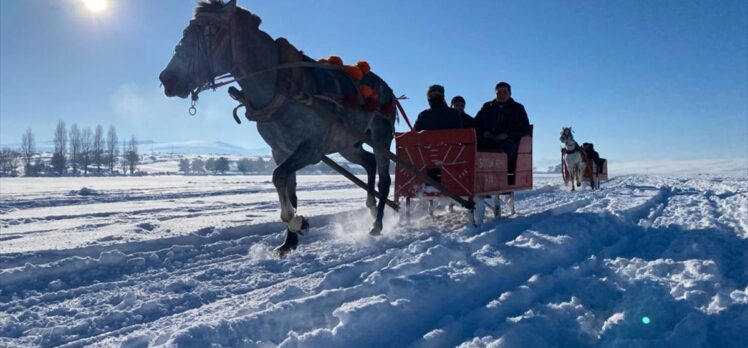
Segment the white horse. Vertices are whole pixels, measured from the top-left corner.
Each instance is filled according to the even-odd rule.
[[[586,166],[583,155],[583,150],[574,139],[572,129],[571,127],[563,127],[561,132],[560,141],[565,145],[562,149],[562,157],[568,171],[571,181],[571,190],[575,192],[575,177],[576,179],[576,186],[581,186],[581,179]]]

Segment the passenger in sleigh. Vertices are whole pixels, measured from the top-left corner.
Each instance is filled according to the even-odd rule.
[[[440,85],[433,85],[428,88],[427,95],[428,101],[430,108],[423,111],[419,114],[414,127],[414,131],[431,130],[438,130],[462,128],[464,127],[463,119],[459,112],[447,105],[444,95],[444,87]]]
[[[594,149],[594,145],[591,143],[583,143],[582,147],[585,152],[586,157],[594,162],[596,166],[597,170],[596,174],[601,174],[603,170],[603,166],[606,159],[600,158],[599,153]]]
[[[518,145],[521,137],[529,134],[530,130],[529,120],[524,106],[511,98],[511,86],[506,82],[500,82],[495,87],[496,98],[484,104],[475,118],[475,126],[478,139],[478,151],[485,151],[500,150],[507,154],[509,162],[509,172],[515,172]]]
[[[450,107],[456,110],[460,115],[463,121],[463,128],[474,128],[474,121],[473,117],[466,113],[465,110],[466,103],[465,99],[461,96],[456,96],[451,99]]]

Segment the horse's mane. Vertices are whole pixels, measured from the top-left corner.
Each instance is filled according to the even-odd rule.
[[[196,6],[194,15],[211,13],[209,14],[218,14],[222,13],[226,4],[225,4],[223,0],[207,0],[198,2]],[[245,9],[237,6],[237,10],[235,14],[243,22],[253,23],[251,25],[259,26],[261,22],[261,18]]]

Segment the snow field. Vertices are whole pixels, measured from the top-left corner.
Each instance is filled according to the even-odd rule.
[[[372,220],[364,204],[364,194],[338,177],[300,177],[300,213],[310,217],[312,226],[296,251],[281,261],[270,251],[283,240],[275,194],[267,177],[200,177],[200,184],[188,183],[196,178],[159,177],[161,184],[128,182],[85,184],[101,195],[68,195],[83,189],[79,183],[48,182],[33,186],[3,181],[3,197],[0,203],[0,345],[16,346],[189,347],[221,346],[346,347],[416,346],[511,347],[619,347],[642,346],[683,347],[745,347],[748,340],[748,233],[747,227],[748,180],[703,175],[695,178],[629,176],[615,178],[599,191],[567,192],[556,176],[536,177],[536,189],[518,194],[517,216],[489,222],[478,228],[465,228],[464,212],[447,213],[442,206],[433,219],[422,211],[404,226],[389,209],[382,238],[366,235]]]

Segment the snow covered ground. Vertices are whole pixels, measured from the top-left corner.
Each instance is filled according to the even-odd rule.
[[[748,180],[739,167],[729,175],[663,176],[632,175],[615,177],[599,191],[568,192],[557,175],[537,175],[534,190],[518,193],[517,216],[488,222],[479,228],[466,228],[463,212],[449,213],[442,208],[433,219],[422,208],[409,225],[401,224],[390,209],[383,236],[375,238],[366,235],[371,222],[362,191],[338,176],[299,176],[299,212],[311,218],[312,230],[301,238],[300,248],[281,261],[270,252],[283,238],[275,191],[268,176],[170,176],[123,178],[0,178],[0,346],[127,347],[164,346],[191,347],[277,346],[342,347],[748,347]]]

